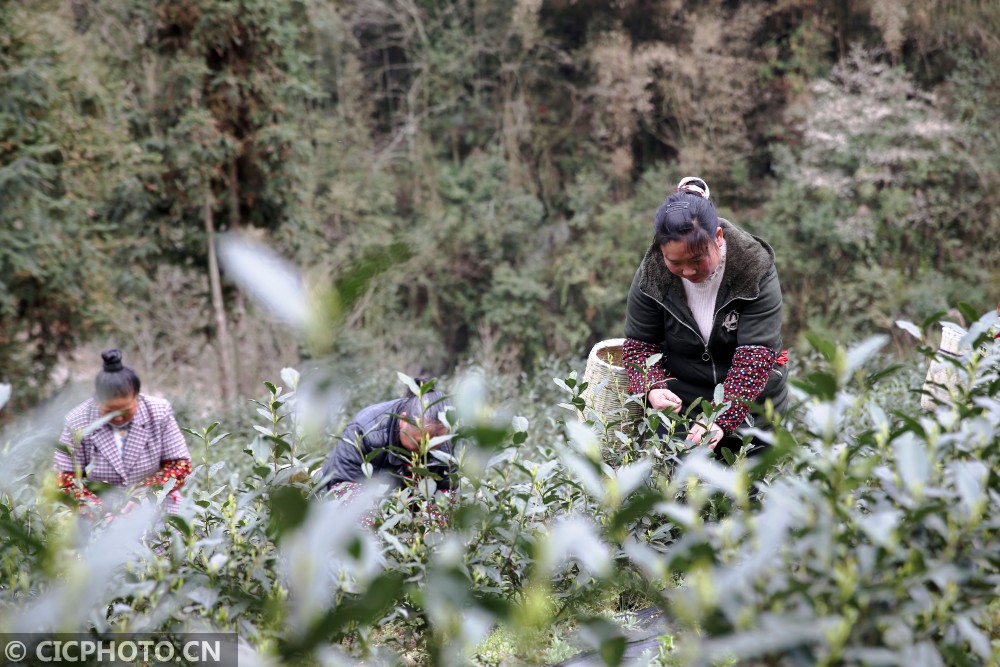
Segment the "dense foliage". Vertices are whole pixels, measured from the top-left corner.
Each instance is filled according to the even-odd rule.
[[[606,665],[620,664],[632,612],[643,605],[664,611],[671,627],[642,661],[657,665],[980,665],[1000,661],[995,597],[1000,507],[1000,383],[995,342],[952,361],[962,382],[936,411],[922,411],[913,396],[922,372],[911,345],[951,305],[976,338],[987,325],[973,315],[997,302],[1000,170],[1000,12],[991,3],[906,0],[610,3],[593,0],[233,0],[34,0],[0,2],[0,420],[17,423],[0,441],[0,631],[171,631],[209,629],[239,632],[245,664],[547,664],[591,648]],[[586,410],[581,376],[566,366],[597,340],[620,336],[627,286],[648,241],[651,214],[677,178],[694,172],[708,180],[723,214],[773,244],[782,281],[798,404],[768,432],[768,454],[722,462],[655,431],[676,418],[646,411],[634,430]],[[149,504],[125,516],[89,522],[64,505],[49,472],[51,448],[68,405],[39,403],[65,379],[74,349],[121,346],[148,386],[172,395],[190,435],[195,466],[180,514],[157,522]],[[388,394],[387,370],[441,375],[456,399],[458,490],[451,498],[426,479],[389,494],[376,484],[350,508],[315,491],[317,469],[345,410]],[[217,234],[229,231],[293,260],[301,275],[265,252],[219,268]],[[286,365],[250,416],[232,418],[235,397],[251,394]],[[891,349],[905,366],[882,361]]]
[[[23,408],[38,400],[48,388],[48,377],[59,357],[96,332],[112,298],[101,270],[101,253],[116,247],[106,239],[111,229],[94,214],[104,150],[105,133],[93,116],[93,92],[74,85],[74,67],[59,67],[62,54],[27,28],[23,11],[10,2],[0,6],[0,225],[0,378],[17,384],[13,406]],[[93,170],[80,170],[83,164],[93,165]]]
[[[768,436],[774,442],[769,455],[739,459],[730,467],[669,437],[646,434],[642,446],[624,433],[603,440],[594,413],[578,411],[585,386],[573,375],[557,380],[563,400],[540,382],[485,385],[483,375],[471,373],[454,386],[461,486],[451,499],[425,477],[387,495],[376,486],[350,506],[315,494],[312,482],[328,438],[312,428],[311,380],[288,368],[260,403],[253,437],[228,435],[216,425],[193,430],[195,469],[182,510],[152,532],[146,510],[91,524],[53,500],[51,474],[40,475],[40,488],[3,477],[0,529],[4,530],[0,624],[5,631],[173,631],[206,629],[238,631],[247,664],[342,664],[363,658],[373,664],[395,664],[401,655],[431,665],[494,664],[496,632],[512,637],[506,657],[537,663],[590,648],[608,665],[619,664],[626,643],[627,614],[637,603],[661,607],[674,620],[661,649],[644,655],[644,662],[675,664],[987,664],[998,657],[992,602],[997,574],[997,445],[1000,348],[994,341],[953,362],[961,380],[935,412],[920,412],[910,378],[874,362],[887,339],[877,336],[848,349],[815,337],[816,359],[800,373],[798,405]],[[677,419],[648,411],[639,430]],[[992,314],[970,334],[983,343]],[[427,519],[433,509],[450,517],[446,527]],[[370,511],[375,527],[362,529],[360,518]]]
[[[804,348],[806,326],[837,337],[891,332],[895,317],[921,320],[961,299],[985,307],[995,301],[998,174],[996,108],[1000,13],[987,4],[919,0],[663,3],[544,2],[531,0],[432,2],[297,0],[266,2],[36,0],[3,4],[0,268],[0,378],[15,384],[13,406],[28,406],[53,383],[52,368],[82,341],[111,342],[138,355],[160,383],[195,385],[205,394],[249,392],[266,376],[265,358],[298,364],[297,350],[224,279],[219,284],[209,242],[215,232],[239,228],[276,245],[309,271],[315,288],[351,289],[347,277],[377,264],[381,279],[342,301],[343,357],[418,373],[447,371],[471,356],[490,368],[529,369],[547,356],[581,355],[593,342],[620,334],[626,286],[647,241],[651,213],[678,177],[693,172],[707,178],[725,215],[773,243],[787,296],[786,339]],[[836,265],[837,281],[816,280]]]

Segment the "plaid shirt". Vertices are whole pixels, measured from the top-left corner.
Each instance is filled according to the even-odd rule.
[[[121,454],[116,444],[112,425],[105,424],[85,436],[74,447],[74,432],[85,429],[100,418],[97,403],[92,398],[72,410],[67,416],[60,440],[71,452],[55,451],[54,468],[57,472],[75,473],[77,463],[87,479],[120,486],[129,486],[140,483],[150,475],[157,472],[165,461],[191,458],[186,443],[174,417],[171,405],[167,400],[140,394],[138,398],[138,407],[125,437]],[[170,498],[170,505],[176,505],[176,498]]]

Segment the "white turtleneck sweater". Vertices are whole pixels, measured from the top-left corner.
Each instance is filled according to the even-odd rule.
[[[703,338],[706,344],[709,338],[714,318],[716,297],[724,274],[726,255],[726,243],[724,238],[720,251],[720,263],[714,272],[704,281],[700,283],[694,283],[686,279],[682,278],[683,285],[687,301]]]

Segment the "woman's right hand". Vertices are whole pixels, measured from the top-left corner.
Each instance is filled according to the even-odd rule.
[[[648,394],[648,399],[651,406],[657,410],[663,410],[669,408],[679,413],[682,406],[682,402],[679,396],[668,389],[660,388],[650,390]]]

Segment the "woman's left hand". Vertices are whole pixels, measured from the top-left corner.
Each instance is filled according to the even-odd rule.
[[[707,444],[709,449],[713,450],[722,438],[723,434],[722,430],[713,424],[710,424],[708,428],[700,423],[696,423],[689,431],[686,440],[695,445],[700,444]]]

